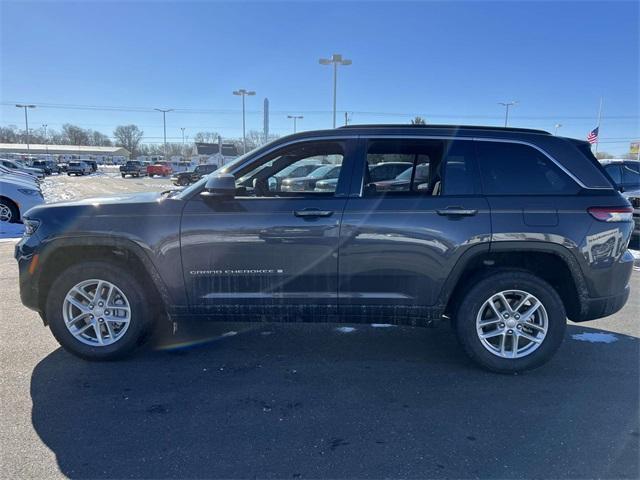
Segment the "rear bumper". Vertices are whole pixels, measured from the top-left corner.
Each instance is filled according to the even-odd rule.
[[[597,278],[597,282],[601,287],[608,286],[606,291],[609,295],[598,297],[594,297],[586,295],[581,295],[580,302],[581,304],[580,313],[577,318],[569,318],[575,322],[582,322],[596,319],[612,315],[624,307],[630,295],[630,287],[629,282],[633,271],[634,259],[633,255],[627,250],[622,255],[619,260],[614,263],[608,268],[600,270],[596,278],[596,271],[591,271],[592,280]]]
[[[580,317],[581,318],[571,319],[576,322],[583,322],[605,317],[614,314],[623,308],[629,298],[630,292],[630,288],[628,284],[622,292],[612,296],[597,298],[586,298],[583,303],[583,308]]]

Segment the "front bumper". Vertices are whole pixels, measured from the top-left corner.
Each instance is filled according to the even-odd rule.
[[[36,252],[28,244],[28,239],[23,238],[15,247],[14,256],[18,263],[19,273],[19,287],[21,302],[27,307],[33,310],[40,311],[39,300],[39,296],[37,286],[39,282],[39,270],[38,266],[39,258]]]

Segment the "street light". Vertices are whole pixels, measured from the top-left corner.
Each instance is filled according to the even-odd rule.
[[[30,154],[29,135],[28,118],[27,109],[32,109],[36,108],[36,106],[31,104],[16,104],[15,106],[18,108],[24,108],[25,122],[26,135],[27,155],[29,155]]]
[[[557,135],[558,131],[558,129],[562,127],[563,125],[559,123],[557,123],[556,125],[555,123],[554,130],[554,135]]]
[[[287,115],[288,120],[289,119],[293,119],[293,133],[296,133],[297,128],[297,120],[300,119],[300,120],[304,118],[302,115]]]
[[[48,155],[48,145],[47,130],[48,124],[42,124],[42,125],[44,132],[44,137],[46,148],[46,152]]]
[[[154,110],[158,111],[163,113],[163,120],[164,142],[164,161],[167,161],[167,151],[166,130],[166,113],[173,111],[173,109],[164,109],[154,108]]]
[[[352,60],[344,59],[341,54],[333,54],[330,59],[326,59],[322,58],[318,60],[321,65],[333,65],[333,128],[337,127],[336,126],[336,100],[337,78],[337,69],[338,65],[347,66],[352,64]]]
[[[233,95],[240,96],[242,97],[242,119],[243,141],[243,153],[246,153],[246,137],[245,124],[246,126],[245,119],[245,96],[253,96],[257,93],[254,91],[248,91],[245,89],[240,89],[236,91],[233,91]]]
[[[509,108],[518,104],[518,101],[513,101],[509,102],[498,102],[499,105],[505,106],[506,110],[505,111],[505,122],[504,126],[506,127],[508,126],[508,122]]]

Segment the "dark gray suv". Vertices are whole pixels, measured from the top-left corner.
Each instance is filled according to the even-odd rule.
[[[577,322],[591,320],[618,312],[628,298],[633,259],[627,248],[633,225],[630,203],[618,192],[591,153],[588,143],[535,130],[455,126],[397,126],[371,125],[302,133],[282,138],[240,158],[180,192],[148,193],[54,204],[32,209],[25,217],[27,233],[17,247],[22,303],[39,312],[63,347],[81,357],[92,360],[117,358],[131,351],[156,322],[188,319],[265,321],[378,322],[423,326],[441,318],[452,321],[462,346],[473,360],[492,371],[511,372],[537,367],[550,359],[562,342],[567,318]],[[340,166],[338,181],[328,190],[283,191],[272,179],[283,169],[310,162]],[[399,183],[396,170],[389,169],[389,178],[372,178],[370,171],[387,162],[407,162],[414,171]]]

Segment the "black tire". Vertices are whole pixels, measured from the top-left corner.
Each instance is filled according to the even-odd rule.
[[[566,314],[563,302],[555,289],[545,281],[535,275],[522,271],[502,271],[485,276],[472,283],[473,287],[466,292],[454,316],[454,324],[457,336],[465,351],[472,360],[484,368],[494,372],[503,373],[514,373],[537,368],[549,361],[558,349],[564,338],[566,327]],[[521,290],[531,294],[538,298],[546,311],[548,319],[547,333],[539,347],[527,355],[519,358],[504,358],[490,352],[482,343],[476,330],[476,318],[484,302],[497,293],[506,290]]]
[[[19,223],[20,219],[20,215],[19,210],[16,204],[10,200],[4,198],[0,198],[0,207],[8,209],[10,216],[10,218],[7,223]]]
[[[125,174],[121,174],[122,178],[125,178],[127,176]]]
[[[92,361],[106,361],[119,359],[128,355],[147,338],[154,322],[154,311],[150,306],[141,283],[125,268],[105,261],[91,261],[74,265],[59,274],[50,289],[45,306],[45,316],[54,336],[64,349],[81,358]],[[71,288],[84,280],[99,279],[109,281],[118,287],[126,296],[129,301],[131,309],[131,319],[128,329],[121,338],[111,345],[99,346],[88,345],[76,339],[66,327],[63,316],[63,304],[65,297]]]

